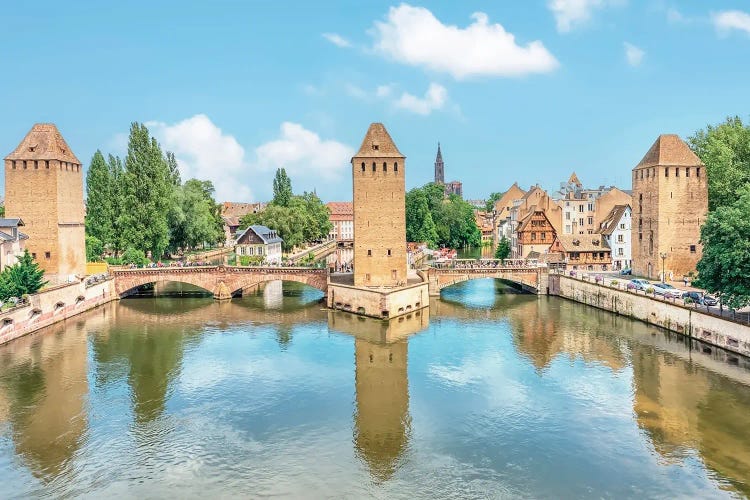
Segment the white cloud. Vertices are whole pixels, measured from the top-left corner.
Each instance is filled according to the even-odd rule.
[[[628,42],[624,42],[625,57],[629,65],[635,67],[639,66],[641,63],[645,54],[644,50]]]
[[[565,33],[569,32],[574,28],[584,24],[590,20],[595,9],[600,9],[610,5],[622,3],[622,0],[549,0],[547,5],[554,15],[558,32]]]
[[[398,100],[393,103],[398,109],[404,109],[422,115],[429,115],[432,111],[442,109],[447,100],[447,91],[445,87],[435,83],[431,83],[423,98],[420,98],[406,92],[404,92]]]
[[[281,138],[265,143],[255,149],[257,164],[260,169],[267,171],[271,171],[277,168],[284,167],[292,178],[293,182],[297,179],[325,181],[338,180],[346,170],[351,158],[355,152],[351,147],[333,140],[322,140],[318,134],[306,129],[302,125],[290,122],[285,122],[280,126]]]
[[[383,98],[387,97],[391,95],[393,91],[394,85],[390,84],[386,84],[388,85],[381,85],[376,88],[376,92],[375,93],[377,98]]]
[[[348,40],[341,36],[335,33],[325,33],[321,35],[327,40],[333,44],[339,47],[345,48],[351,46],[351,44]]]
[[[534,41],[524,46],[516,44],[514,35],[508,32],[499,24],[490,24],[486,14],[479,12],[472,14],[473,23],[465,28],[443,24],[428,9],[403,4],[390,8],[386,21],[376,22],[373,31],[375,38],[374,51],[404,64],[423,67],[435,71],[448,73],[457,79],[481,76],[521,76],[533,73],[547,73],[558,67],[559,63],[540,41]]]
[[[239,201],[252,199],[252,194],[248,185],[249,175],[244,149],[232,135],[225,134],[204,114],[200,114],[170,125],[163,122],[147,122],[150,131],[161,143],[165,150],[173,151],[177,159],[183,180],[194,178],[212,181],[216,189],[217,200],[228,200]]]
[[[745,33],[750,35],[750,14],[737,10],[731,10],[712,13],[711,18],[716,29],[720,32],[726,34],[734,30],[744,31]]]
[[[270,195],[273,176],[276,168],[284,167],[292,178],[295,191],[310,190],[318,186],[315,182],[337,180],[345,170],[354,151],[351,147],[333,140],[323,140],[314,132],[297,123],[285,122],[280,126],[280,138],[264,143],[254,149],[254,157],[249,157],[244,147],[231,135],[224,132],[203,113],[172,124],[156,121],[146,123],[152,133],[160,142],[164,150],[174,151],[183,179],[194,178],[212,181],[216,189],[216,200],[221,201],[254,201],[253,194],[264,200]]]

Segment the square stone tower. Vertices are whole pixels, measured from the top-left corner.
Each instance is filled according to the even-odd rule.
[[[47,275],[47,279],[64,281],[71,275],[84,275],[86,262],[83,190],[83,176],[81,163],[70,149],[54,124],[35,124],[16,149],[5,158],[5,204],[7,217],[21,217],[26,224],[24,230],[29,236],[27,247]]]
[[[352,159],[354,236],[354,286],[396,286],[407,282],[406,228],[405,221],[405,157],[399,151],[382,123],[372,123],[369,128],[359,150]]]
[[[669,134],[659,137],[633,171],[633,191],[632,232],[631,241],[633,274],[661,279],[662,265],[667,279],[681,280],[687,273],[695,270],[703,252],[700,242],[700,228],[706,217],[708,210],[707,173],[704,164],[677,135]]]

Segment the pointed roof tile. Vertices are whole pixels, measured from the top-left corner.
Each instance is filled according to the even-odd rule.
[[[702,166],[702,162],[682,139],[677,134],[661,134],[646,154],[641,161],[635,168],[659,166]]]
[[[578,178],[575,172],[573,172],[570,177],[568,181],[569,184],[573,184],[578,186],[582,186],[582,185],[581,181]]]
[[[27,134],[16,149],[5,158],[7,160],[56,160],[78,164],[82,164],[71,150],[55,125],[51,123],[36,123]]]
[[[369,127],[357,154],[354,156],[357,158],[364,157],[381,158],[385,157],[406,158],[399,151],[385,127],[382,123],[372,123]]]
[[[438,146],[436,158],[435,162],[436,164],[443,163],[443,162],[440,143],[438,141]]]

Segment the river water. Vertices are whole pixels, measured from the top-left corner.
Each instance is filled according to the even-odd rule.
[[[251,296],[221,304],[207,298],[125,299],[90,312],[0,348],[0,497],[153,497],[436,498],[724,498],[750,495],[750,379],[747,361],[627,319],[560,299],[504,294],[495,280],[475,280],[448,288],[426,313],[384,323],[326,311],[316,302],[320,292],[297,284],[273,284]]]

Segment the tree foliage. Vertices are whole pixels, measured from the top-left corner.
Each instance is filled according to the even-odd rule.
[[[113,182],[112,175],[101,151],[97,150],[93,156],[86,177],[86,186],[87,208],[85,223],[86,233],[102,242],[111,241],[114,236],[113,220],[117,217],[113,201]]]
[[[406,219],[407,239],[411,241],[426,242],[430,247],[443,246],[458,248],[468,246],[479,246],[481,242],[481,232],[475,222],[473,207],[458,196],[452,195],[446,198],[444,194],[444,188],[438,184],[430,183],[420,188],[415,188],[409,191],[406,196]]]
[[[492,192],[486,201],[485,211],[489,213],[493,211],[494,209],[495,202],[501,198],[503,194],[504,193],[496,192]]]
[[[293,193],[291,181],[284,168],[277,169],[273,183],[273,198],[272,203],[279,206],[286,207],[290,205],[293,195]]]
[[[701,241],[703,245],[703,256],[697,267],[701,284],[708,292],[719,294],[723,303],[732,308],[740,308],[750,303],[750,217],[750,186],[745,186],[739,193],[735,202],[727,206],[721,206],[710,213],[701,231]]]
[[[26,294],[33,294],[40,290],[47,282],[43,279],[44,275],[44,271],[40,269],[29,252],[25,250],[23,255],[19,258],[17,263],[12,266],[6,267],[0,274],[0,300],[4,301],[11,297],[20,297]]]
[[[503,237],[498,244],[498,246],[495,252],[495,258],[503,260],[509,258],[511,251],[510,241],[505,237]]]
[[[86,257],[88,262],[96,262],[101,261],[104,251],[104,247],[102,241],[96,237],[87,234],[85,238]]]
[[[732,117],[717,126],[708,125],[705,130],[701,130],[688,139],[691,148],[700,158],[706,166],[709,198],[709,210],[712,211],[720,207],[731,205],[736,199],[739,190],[750,183],[750,127],[744,125],[739,117]]]

